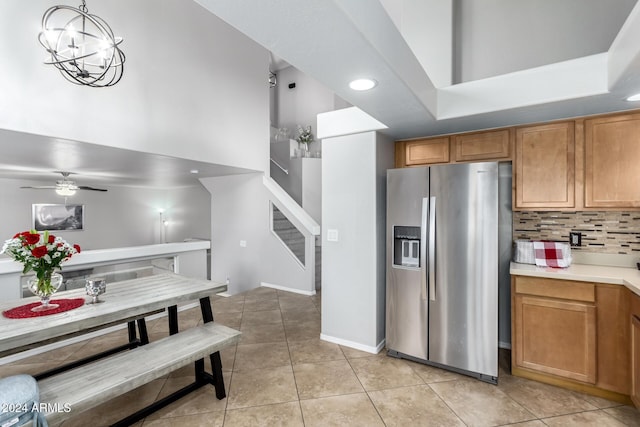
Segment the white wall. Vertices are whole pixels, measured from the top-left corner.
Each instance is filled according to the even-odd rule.
[[[0,68],[0,128],[50,136],[257,170],[268,170],[269,130],[268,55],[267,51],[192,1],[174,0],[115,0],[88,3],[89,12],[100,16],[111,25],[116,35],[125,37],[121,47],[127,57],[123,79],[111,88],[81,87],[68,82],[51,66],[44,65],[45,52],[36,41],[41,19],[46,9],[60,2],[56,0],[4,0],[0,6],[0,63],[7,65]]]
[[[211,236],[210,214],[211,210],[210,195],[202,186],[169,189],[155,189],[128,187],[105,187],[108,192],[78,191],[74,196],[67,199],[68,204],[84,204],[84,231],[63,231],[54,233],[61,236],[71,243],[78,243],[84,250],[145,245],[160,243],[160,221],[158,209],[165,208],[164,217],[169,223],[166,229],[166,242],[178,242],[188,238],[200,238],[209,240]],[[16,233],[32,228],[32,204],[37,203],[64,204],[64,197],[59,196],[52,190],[19,189],[24,185],[47,185],[51,182],[29,182],[17,180],[0,179],[0,242],[10,238]]]
[[[380,0],[383,6],[436,87],[443,87],[451,85],[452,81],[453,21],[453,0]]]
[[[302,201],[301,205],[305,210],[318,224],[322,224],[322,160],[317,158],[302,158]]]
[[[610,2],[598,0],[568,0],[543,2],[536,0],[485,0],[480,2],[473,0],[454,1],[455,50],[454,83],[469,81],[604,52],[608,50],[622,24],[635,4],[637,0],[617,0],[613,8]]]
[[[372,132],[323,139],[322,190],[322,215],[323,225],[322,248],[322,338],[328,340],[372,352],[378,351],[384,343],[385,308],[385,237],[386,169],[393,167],[393,142]],[[328,230],[338,230],[338,241],[327,241]]]
[[[230,279],[227,293],[234,294],[255,288],[265,283],[294,290],[305,291],[304,286],[306,282],[305,273],[291,254],[270,230],[270,207],[268,193],[262,182],[263,174],[256,173],[212,178],[200,179],[204,186],[211,194],[211,225],[212,229],[211,250],[211,280],[221,282]],[[240,246],[241,239],[247,243],[245,247]]]
[[[277,118],[278,122],[275,127],[285,127],[290,130],[292,139],[296,139],[298,135],[297,130],[297,125],[306,126],[311,125],[315,140],[309,147],[311,152],[321,150],[321,143],[317,138],[317,127],[316,118],[317,114],[334,110],[335,102],[334,93],[311,77],[291,66],[277,72]],[[295,83],[295,88],[289,89],[289,83]]]

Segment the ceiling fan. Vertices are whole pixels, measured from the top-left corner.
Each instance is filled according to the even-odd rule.
[[[71,196],[75,194],[77,190],[87,190],[104,192],[108,191],[105,189],[97,188],[86,186],[79,186],[72,180],[68,179],[72,172],[60,171],[55,172],[62,174],[62,179],[57,181],[55,185],[45,186],[23,186],[19,188],[38,189],[54,189],[57,194],[63,196]]]

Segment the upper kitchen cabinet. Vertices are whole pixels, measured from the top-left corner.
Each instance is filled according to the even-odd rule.
[[[404,166],[410,166],[427,165],[439,163],[448,163],[450,159],[449,141],[449,137],[442,137],[404,141],[403,140],[405,158],[404,159]]]
[[[585,120],[585,208],[640,208],[640,173],[638,167],[640,163],[640,114],[626,114],[620,115],[590,119]]]
[[[516,145],[514,175],[515,190],[514,209],[554,209],[575,208],[575,154],[574,121],[563,122],[516,128]]]
[[[512,128],[483,132],[479,132],[457,135],[452,135],[452,146],[455,162],[465,162],[487,160],[510,160],[511,158],[513,135],[514,133]]]

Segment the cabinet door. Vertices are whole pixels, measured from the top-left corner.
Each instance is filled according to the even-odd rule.
[[[630,340],[630,365],[631,399],[636,407],[640,407],[640,296],[631,293],[630,324],[631,331],[630,332],[631,339]]]
[[[585,207],[640,208],[640,151],[640,113],[626,115],[585,120]]]
[[[640,407],[640,317],[634,314],[631,318],[631,362],[631,399],[636,407]]]
[[[405,150],[406,160],[405,162],[407,166],[418,165],[423,165],[439,163],[448,163],[450,158],[449,151],[449,137],[442,137],[440,138],[424,139],[405,142]]]
[[[510,128],[500,130],[460,135],[453,135],[453,140],[454,160],[457,162],[463,162],[481,160],[498,160],[511,158],[511,144],[513,132]]]
[[[596,287],[597,309],[597,384],[599,388],[617,392],[625,395],[629,394],[630,363],[629,356],[629,292],[625,287],[617,285],[600,285]]]
[[[515,362],[516,366],[592,384],[596,382],[596,310],[593,304],[544,298],[516,294],[515,299]]]
[[[575,208],[575,194],[574,190],[575,180],[575,155],[574,122],[562,122],[553,124],[518,128],[516,134],[515,187],[515,209],[530,208]]]

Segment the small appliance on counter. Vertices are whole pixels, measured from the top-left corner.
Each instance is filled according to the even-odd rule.
[[[512,258],[513,262],[524,264],[530,264],[542,267],[565,268],[570,266],[572,261],[571,250],[570,244],[564,242],[516,240],[513,243],[513,254]]]
[[[535,255],[533,247],[533,242],[528,240],[515,240],[513,243],[513,256],[512,258],[513,262],[524,264],[530,264],[535,265]]]

